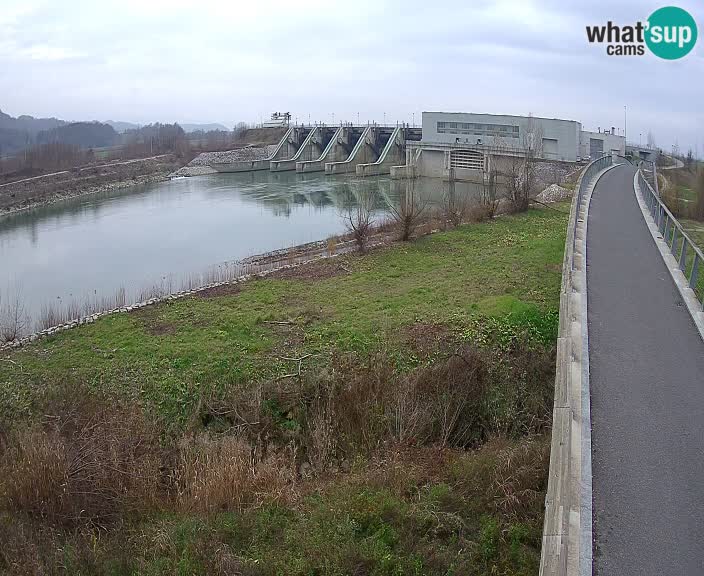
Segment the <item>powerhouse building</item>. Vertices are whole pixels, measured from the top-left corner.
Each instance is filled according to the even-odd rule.
[[[441,112],[422,112],[422,140],[408,151],[409,159],[418,166],[419,174],[429,176],[445,176],[450,168],[459,176],[463,170],[487,170],[492,157],[504,155],[523,155],[528,148],[538,157],[547,160],[571,162],[600,156],[606,153],[614,152],[621,155],[625,154],[625,137],[615,134],[615,129],[593,132],[583,130],[580,122],[572,120],[526,116]]]

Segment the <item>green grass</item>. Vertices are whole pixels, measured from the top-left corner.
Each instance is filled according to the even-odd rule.
[[[66,528],[22,508],[0,507],[0,573],[11,568],[75,575],[314,575],[537,574],[550,443],[549,422],[563,252],[568,206],[564,204],[443,232],[360,256],[350,255],[325,263],[323,277],[267,278],[245,282],[235,294],[184,299],[113,316],[0,355],[0,426],[28,430],[47,425],[75,409],[80,415],[80,399],[92,395],[115,411],[138,403],[158,431],[152,450],[164,469],[158,507],[152,504],[97,529],[81,506],[82,523]],[[236,434],[258,455],[257,470],[266,451],[278,455],[282,475],[290,465],[295,471],[285,485],[273,482],[252,489],[252,502],[239,506],[229,501],[215,510],[197,512],[177,506],[170,480],[179,469],[179,455],[200,434],[214,444]],[[473,427],[466,443],[398,442],[378,424],[383,421],[374,383],[393,391],[425,373],[422,407],[449,406],[438,393],[456,380],[462,374],[460,390],[473,392],[463,412]],[[299,469],[317,445],[313,423],[327,422],[313,407],[338,406],[330,422],[341,423],[358,408],[364,438],[379,438],[370,448],[354,444],[355,425],[339,428],[325,466],[306,476]],[[249,389],[266,382],[260,409],[243,430],[223,421],[198,421],[200,403],[221,394],[237,393],[227,406],[246,410]],[[472,371],[451,355],[455,345],[482,351]],[[306,355],[304,379],[272,380],[297,369],[287,358]],[[425,329],[442,334],[440,348],[425,349],[415,339]],[[150,446],[146,430],[132,424],[126,445]],[[80,453],[85,439],[74,439],[69,425],[61,429],[68,446]],[[325,393],[348,404],[314,404]],[[442,371],[454,359],[459,369]],[[90,430],[101,423],[87,416]],[[26,470],[42,469],[34,459]],[[223,464],[208,460],[209,471]],[[390,363],[373,363],[379,354]],[[63,494],[56,483],[46,489]]]
[[[201,395],[290,372],[292,363],[279,357],[308,353],[317,354],[310,362],[326,362],[326,354],[332,350],[366,353],[382,345],[398,355],[400,365],[417,362],[404,337],[404,329],[418,323],[445,325],[457,333],[476,336],[476,319],[486,316],[506,322],[531,325],[543,340],[552,341],[556,329],[562,256],[568,206],[561,205],[562,212],[544,209],[463,227],[371,253],[364,257],[344,256],[344,267],[352,273],[314,280],[290,279],[260,279],[247,282],[237,294],[210,298],[189,298],[148,308],[137,313],[113,315],[92,324],[53,336],[6,356],[11,361],[0,361],[0,412],[11,418],[30,413],[36,398],[49,394],[57,383],[86,382],[100,392],[133,399],[174,425],[183,424]],[[266,321],[292,321],[292,325],[275,325]]]

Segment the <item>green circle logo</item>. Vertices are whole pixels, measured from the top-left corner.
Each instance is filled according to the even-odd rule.
[[[661,58],[671,60],[682,58],[691,51],[697,40],[697,26],[695,21],[687,11],[678,7],[669,6],[658,9],[650,15],[645,26],[645,42],[652,53]]]

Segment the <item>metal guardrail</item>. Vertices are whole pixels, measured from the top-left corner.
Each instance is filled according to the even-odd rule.
[[[591,162],[585,169],[580,180],[577,200],[577,206],[580,207],[582,203],[585,194],[594,176],[613,163],[613,158],[611,154],[605,155]],[[577,231],[577,227],[575,226],[573,231],[572,244],[572,252],[574,253],[576,247]],[[574,259],[572,259],[571,265],[571,269],[574,270]]]
[[[643,169],[643,162],[641,162],[638,172],[639,185],[645,201],[656,225],[673,256],[677,261],[680,269],[688,280],[689,286],[695,293],[700,303],[704,306],[704,296],[700,296],[697,292],[697,285],[699,278],[699,269],[704,261],[704,255],[694,242],[689,237],[677,219],[662,201],[658,193],[646,179]],[[654,165],[653,167],[654,178],[657,178]]]

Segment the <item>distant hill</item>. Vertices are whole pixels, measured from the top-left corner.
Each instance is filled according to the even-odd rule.
[[[69,122],[55,118],[40,118],[24,115],[15,118],[0,111],[0,156],[10,156],[15,155],[34,145],[50,143],[60,143],[78,146],[82,148],[99,148],[121,144],[125,135],[145,128],[145,126],[130,122],[109,120],[105,122]],[[185,133],[217,131],[231,132],[225,125],[218,123],[185,123],[179,124]]]
[[[73,145],[82,148],[97,148],[113,146],[117,143],[118,135],[114,128],[110,125],[97,122],[78,122],[59,126],[51,130],[44,131],[37,134],[35,144],[44,144],[52,142],[59,142],[63,144]]]
[[[196,123],[178,123],[183,129],[187,133],[198,131],[230,131],[227,127],[219,123],[200,124]],[[117,133],[121,133],[137,129],[141,126],[134,123],[122,121],[117,121],[107,120],[105,123],[113,127]]]
[[[138,124],[128,122],[107,120],[105,124],[109,125],[118,133],[123,133],[129,130],[135,130],[139,128]]]
[[[5,155],[9,155],[17,153],[33,143],[37,135],[41,132],[55,129],[67,123],[56,118],[35,118],[31,116],[23,115],[15,118],[0,111],[0,154]]]
[[[179,123],[179,124],[187,134],[188,133],[198,131],[205,131],[203,132],[212,131],[231,131],[227,127],[221,124],[217,123],[203,124],[199,124]]]

